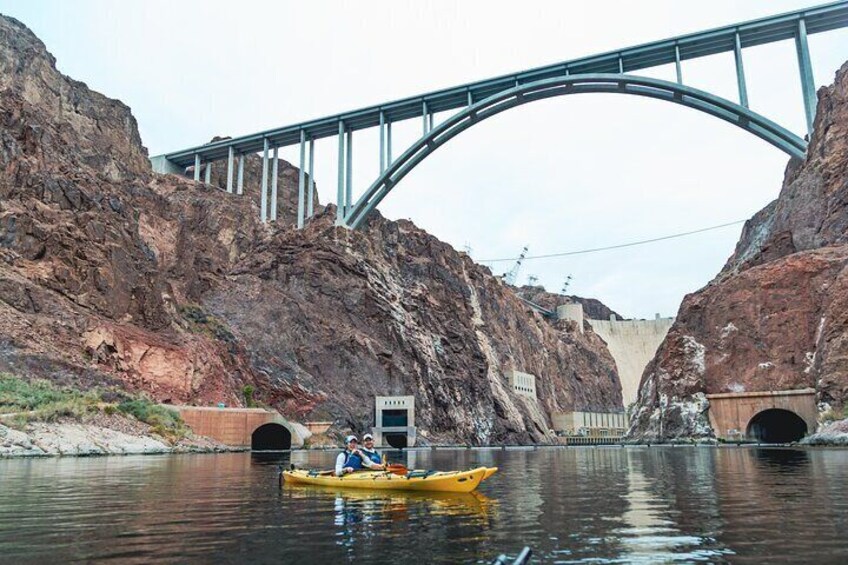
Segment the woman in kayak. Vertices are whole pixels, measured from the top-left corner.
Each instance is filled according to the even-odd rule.
[[[358,441],[355,435],[350,435],[345,438],[345,443],[346,449],[337,456],[335,467],[335,475],[340,476],[357,471],[365,469],[382,470],[384,465],[376,463],[358,449]],[[373,448],[373,437],[371,444]]]
[[[374,470],[383,470],[386,468],[382,463],[382,459],[378,452],[374,448],[374,441],[373,437],[370,433],[366,433],[363,437],[364,446],[360,450],[365,459],[371,462],[369,469]]]

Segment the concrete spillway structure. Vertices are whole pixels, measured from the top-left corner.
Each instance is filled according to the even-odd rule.
[[[658,318],[654,320],[587,320],[594,332],[604,340],[615,361],[622,387],[623,402],[626,407],[636,401],[640,380],[646,366],[653,358],[672,325],[675,318]]]

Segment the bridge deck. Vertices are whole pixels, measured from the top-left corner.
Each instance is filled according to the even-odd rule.
[[[427,113],[449,111],[467,106],[470,100],[478,101],[523,83],[573,74],[627,72],[733,51],[738,33],[742,48],[795,38],[799,21],[804,20],[807,34],[814,34],[848,26],[848,0],[832,3],[663,40],[505,75],[334,115],[169,153],[165,157],[177,166],[192,165],[197,154],[205,162],[227,158],[229,148],[233,147],[237,154],[262,151],[265,138],[273,146],[281,147],[299,144],[302,129],[310,140],[338,135],[340,121],[349,132],[378,126],[382,119],[389,123],[423,116],[426,108]]]

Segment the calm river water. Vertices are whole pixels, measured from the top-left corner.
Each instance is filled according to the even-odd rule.
[[[451,469],[494,464],[502,470],[471,495],[427,495],[382,494],[286,486],[277,488],[277,463],[329,467],[335,453],[309,452],[270,455],[242,454],[0,460],[0,562],[37,563],[71,561],[249,563],[366,563],[374,564],[485,563],[501,553],[515,554],[526,544],[534,549],[534,562],[589,563],[634,562],[848,562],[848,450],[814,450],[682,447],[672,448],[626,448],[614,447],[492,451],[473,450],[397,453],[391,457],[419,468]]]

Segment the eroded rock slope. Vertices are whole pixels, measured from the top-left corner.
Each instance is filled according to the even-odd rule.
[[[675,323],[642,379],[639,401],[630,432],[633,439],[651,441],[713,436],[706,414],[708,403],[704,395],[712,393],[815,388],[822,410],[831,407],[841,409],[848,397],[848,270],[848,63],[837,72],[834,84],[819,91],[818,112],[806,160],[790,160],[779,197],[746,223],[740,241],[725,267],[709,285],[684,299]]]
[[[280,223],[264,225],[258,221],[256,157],[248,165],[245,196],[225,194],[222,167],[215,167],[211,186],[175,176],[153,176],[130,109],[60,74],[43,44],[18,21],[0,16],[0,370],[28,377],[44,377],[83,387],[109,383],[175,403],[242,405],[244,385],[255,387],[257,399],[298,420],[334,420],[336,430],[362,430],[373,423],[374,394],[413,394],[421,436],[432,441],[497,442],[548,440],[551,411],[621,409],[620,385],[610,355],[594,334],[582,335],[567,323],[552,323],[534,314],[490,272],[408,222],[392,222],[376,217],[365,230],[354,232],[333,226],[333,208],[322,209],[305,231],[293,230],[297,169],[284,162],[281,167]],[[527,400],[510,390],[503,373],[512,368],[537,376],[538,401]]]

